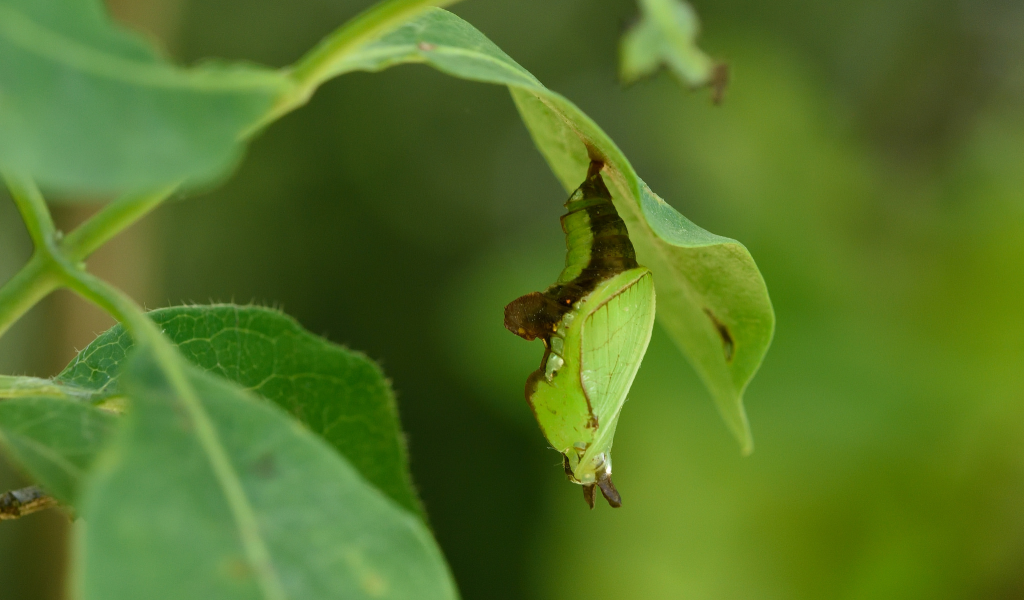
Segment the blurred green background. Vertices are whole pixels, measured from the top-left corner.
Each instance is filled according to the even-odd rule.
[[[152,307],[187,302],[229,301],[277,304],[307,327],[380,360],[397,390],[416,480],[465,599],[620,599],[1023,598],[1024,582],[1024,5],[1017,0],[716,1],[695,3],[704,25],[702,47],[731,64],[734,79],[721,108],[663,74],[624,90],[615,80],[617,39],[638,11],[634,0],[471,0],[453,7],[547,85],[576,102],[613,137],[651,187],[697,224],[747,244],[764,274],[779,318],[775,341],[746,398],[757,451],[743,459],[704,390],[673,344],[657,329],[616,434],[615,477],[625,507],[589,511],[532,421],[521,391],[542,350],[503,331],[503,304],[554,281],[564,257],[558,218],[565,195],[528,139],[505,89],[460,81],[415,65],[344,77],[325,86],[308,106],[276,123],[257,140],[233,177],[218,187],[167,206],[95,260],[95,267]],[[369,2],[333,0],[126,0],[110,4],[115,14],[158,37],[171,55],[185,63],[212,56],[283,66]],[[107,323],[65,296],[46,301],[0,343],[0,362],[6,372],[51,375]],[[65,520],[51,512],[0,526],[0,589],[4,598],[59,598],[64,561]],[[28,242],[8,200],[0,203],[0,278],[7,278],[28,256]],[[82,209],[60,209],[62,222],[80,221]],[[0,477],[4,488],[20,483],[7,468]]]

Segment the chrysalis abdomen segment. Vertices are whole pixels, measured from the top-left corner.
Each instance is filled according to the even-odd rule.
[[[627,228],[615,209],[609,192],[600,175],[600,163],[592,163],[587,180],[573,193],[565,204],[567,212],[561,219],[562,227],[566,235],[566,265],[550,292],[558,292],[558,297],[571,296],[583,292],[576,300],[592,291],[598,283],[617,274],[637,267],[635,251],[629,238]]]
[[[543,292],[533,292],[517,299],[505,307],[505,326],[512,332],[528,340],[540,338],[547,342],[564,315],[571,310],[574,304],[588,295],[602,282],[618,274],[638,267],[634,248],[629,238],[627,229],[612,203],[611,195],[600,174],[603,164],[592,161],[586,180],[570,197],[565,204],[567,212],[561,219],[567,247],[566,265],[555,284]]]

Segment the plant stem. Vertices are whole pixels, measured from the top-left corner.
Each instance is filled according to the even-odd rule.
[[[292,67],[291,76],[301,86],[314,88],[328,78],[333,65],[348,54],[385,31],[413,17],[431,7],[453,4],[456,0],[393,0],[375,5],[346,22],[305,55]]]
[[[76,265],[120,232],[150,212],[173,193],[174,187],[167,187],[152,193],[125,196],[109,204],[58,243],[59,237],[47,206],[38,188],[30,179],[9,173],[2,173],[35,247],[34,255],[25,266],[0,288],[0,338],[19,319],[47,295],[66,284],[66,279],[60,275],[69,269],[80,270],[65,264]]]
[[[0,289],[0,337],[4,334],[14,323],[44,297],[59,287],[60,281],[50,257],[55,249],[56,232],[51,215],[39,190],[31,180],[5,171],[3,178],[20,213],[35,247],[34,254],[27,264]]]
[[[44,254],[37,252],[25,266],[0,289],[0,337],[4,334],[12,325],[48,294],[60,287],[60,280],[52,267],[51,263]]]
[[[159,342],[162,338],[162,334],[155,324],[145,316],[144,310],[124,293],[62,257],[56,261],[60,268],[59,276],[62,284],[110,314],[125,326],[138,342]]]
[[[295,90],[281,98],[268,115],[247,133],[251,134],[307,102],[318,86],[335,75],[335,67],[343,58],[357,50],[366,43],[432,7],[448,6],[460,0],[392,0],[375,5],[351,19],[333,32],[288,69],[290,76],[296,85]]]
[[[3,177],[26,226],[37,251],[43,248],[52,248],[55,241],[56,232],[51,215],[39,190],[30,179],[15,174],[4,172]]]
[[[62,251],[68,259],[76,262],[84,259],[123,230],[150,212],[170,196],[177,186],[169,186],[148,194],[135,194],[122,197],[109,204],[64,238],[61,244]]]

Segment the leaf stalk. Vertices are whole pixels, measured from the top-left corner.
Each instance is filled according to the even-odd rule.
[[[440,7],[452,5],[461,0],[393,0],[374,5],[351,19],[334,31],[285,71],[295,84],[295,88],[279,100],[267,115],[245,134],[247,138],[281,116],[305,104],[320,85],[335,75],[335,65],[367,43],[432,7]]]
[[[61,248],[65,256],[75,262],[83,260],[119,233],[149,213],[172,195],[177,186],[168,186],[151,193],[126,195],[108,204],[67,236],[61,242]]]
[[[125,196],[107,205],[65,238],[56,230],[51,214],[39,189],[31,179],[4,171],[3,177],[28,231],[35,248],[33,256],[25,266],[0,288],[0,337],[19,319],[50,293],[68,284],[67,272],[85,272],[80,263],[101,246],[157,207],[172,194],[176,186],[169,186],[150,193]]]
[[[3,177],[26,226],[32,241],[38,251],[44,248],[52,250],[56,241],[56,231],[51,215],[40,191],[31,179],[20,175],[8,172],[2,172]]]

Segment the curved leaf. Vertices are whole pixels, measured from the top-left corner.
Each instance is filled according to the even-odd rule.
[[[148,315],[191,363],[206,371],[221,376],[275,402],[341,452],[365,478],[409,511],[424,515],[408,471],[408,463],[393,393],[379,368],[365,356],[329,342],[304,330],[295,320],[275,310],[253,306],[216,305],[174,307],[151,311]],[[124,360],[134,343],[120,324],[97,338],[57,377],[57,381],[109,395],[115,393]]]
[[[445,562],[424,523],[371,486],[332,448],[270,403],[250,395],[235,384],[204,373],[171,354],[158,355],[148,345],[135,352],[123,372],[121,387],[132,403],[117,437],[100,458],[79,504],[86,528],[79,540],[76,569],[81,596],[86,600],[125,598],[160,600],[186,598],[228,600],[318,600],[323,598],[454,599],[457,595]]]
[[[287,76],[269,69],[245,65],[207,64],[189,69],[179,68],[160,58],[144,40],[110,22],[100,0],[0,0],[0,165],[10,171],[28,174],[45,186],[80,192],[119,192],[178,183],[203,183],[221,175],[241,156],[243,133],[253,126],[292,85]]]
[[[378,71],[400,63],[424,63],[455,77],[508,86],[534,141],[567,191],[572,190],[584,179],[590,159],[604,160],[616,208],[627,224],[641,263],[653,269],[659,301],[657,316],[707,385],[728,425],[747,453],[752,449],[752,440],[742,403],[742,394],[761,362],[773,335],[774,316],[764,281],[747,249],[739,242],[707,232],[691,222],[651,191],[641,180],[615,143],[584,113],[564,97],[548,89],[468,23],[443,9],[432,9],[332,64],[331,75],[357,70]]]

